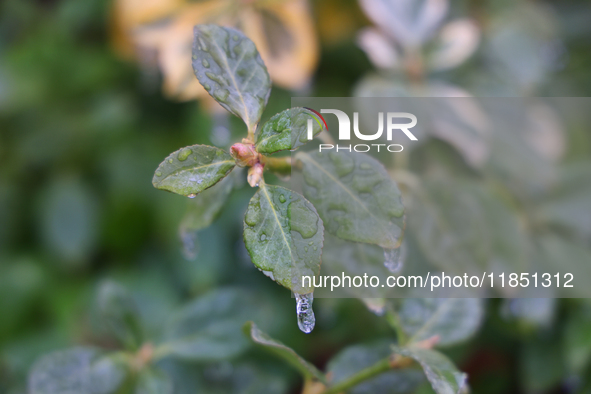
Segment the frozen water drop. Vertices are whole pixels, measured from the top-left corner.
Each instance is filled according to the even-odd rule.
[[[315,318],[314,313],[312,308],[313,300],[313,293],[303,294],[297,294],[296,292],[295,296],[297,304],[296,308],[297,314],[298,326],[301,331],[305,333],[310,333],[313,329],[315,325]]]
[[[265,234],[262,234],[260,238],[261,241],[265,241],[267,237]]]
[[[403,245],[395,249],[388,249],[384,248],[384,266],[392,273],[398,273],[402,270],[405,257],[405,251]]]

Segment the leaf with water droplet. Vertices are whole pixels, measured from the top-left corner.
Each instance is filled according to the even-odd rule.
[[[327,370],[331,377],[331,384],[338,384],[366,368],[368,368],[385,359],[391,356],[390,341],[382,339],[365,344],[349,346],[339,352],[329,361]],[[364,381],[348,390],[347,394],[392,394],[413,393],[415,390],[424,380],[423,374],[419,370],[406,368],[408,369],[392,369]]]
[[[317,369],[314,365],[308,362],[299,355],[292,349],[280,342],[272,338],[267,334],[261,331],[254,322],[247,322],[243,328],[246,335],[255,343],[267,349],[278,356],[282,358],[299,371],[306,379],[311,378],[324,382],[325,378],[324,374]]]
[[[236,165],[234,159],[226,152],[218,148],[205,145],[193,145],[174,152],[170,155],[160,164],[152,181],[153,185],[158,189],[165,190],[193,198],[197,194],[205,190],[214,185],[228,175]]]
[[[304,195],[313,203],[324,222],[328,232],[346,240],[376,244],[385,248],[394,249],[399,247],[402,239],[405,224],[404,211],[400,192],[395,182],[391,180],[387,172],[379,162],[366,154],[342,152],[320,153],[311,153],[299,152],[295,157],[303,166],[302,170],[304,178]]]
[[[476,333],[483,319],[484,307],[481,299],[473,298],[404,298],[402,302],[398,314],[402,328],[410,338],[409,342],[419,342],[436,336],[440,337],[437,346],[445,346],[455,344],[466,340]]]
[[[308,142],[308,120],[311,120],[313,137],[320,133],[324,129],[322,121],[312,112],[304,108],[299,107],[295,107],[283,111],[275,115],[265,123],[257,134],[255,146],[257,151],[264,154],[271,154],[279,151],[288,150],[294,150]]]
[[[261,183],[260,188],[250,201],[244,220],[244,240],[247,249],[255,266],[264,271],[272,272],[276,282],[290,289],[296,293],[309,293],[314,289],[310,286],[302,287],[301,276],[312,276],[320,274],[321,254],[324,236],[324,226],[313,205],[299,194],[285,188]],[[311,241],[317,246],[316,250],[309,248],[305,250]]]
[[[192,62],[195,74],[203,86],[209,85],[208,91],[223,107],[243,120],[250,130],[254,130],[259,121],[268,99],[271,87],[270,77],[264,64],[253,42],[241,32],[232,28],[209,24],[195,26],[194,31],[193,52],[194,58]],[[231,36],[237,36],[239,40],[232,40]]]
[[[249,292],[243,290],[230,288],[216,290],[205,295],[184,307],[174,315],[165,331],[166,342],[160,346],[165,353],[184,359],[196,361],[207,361],[222,360],[236,356],[244,351],[249,344],[244,337],[241,330],[244,322],[255,317],[262,317],[265,307],[264,300],[260,300]]]
[[[454,364],[445,356],[437,351],[410,346],[404,347],[392,346],[394,353],[399,354],[403,356],[412,358],[420,364],[435,393],[440,394],[461,394],[467,385],[467,375],[457,370]]]
[[[218,185],[204,191],[196,196],[188,202],[187,209],[179,227],[179,234],[183,243],[185,256],[188,260],[192,260],[196,257],[197,251],[197,241],[196,232],[205,228],[211,225],[220,213],[231,193],[236,179],[235,172],[229,176],[220,181]]]
[[[98,294],[98,307],[102,322],[104,322],[110,331],[119,340],[130,350],[137,350],[143,341],[143,336],[138,308],[135,301],[124,287],[112,281],[105,281],[100,286]]]

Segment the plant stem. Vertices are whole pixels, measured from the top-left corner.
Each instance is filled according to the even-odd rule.
[[[386,319],[389,324],[394,330],[396,333],[399,345],[405,345],[407,341],[407,337],[401,325],[397,314],[391,310],[387,310],[386,315]]]
[[[360,371],[339,383],[335,385],[330,387],[325,391],[321,394],[336,394],[341,393],[357,385],[362,382],[380,374],[391,369],[391,358],[387,358],[377,362],[377,363]]]
[[[340,394],[353,387],[359,384],[391,369],[409,367],[413,362],[413,360],[407,357],[403,357],[398,355],[394,355],[387,358],[383,359],[351,376],[341,382],[330,387],[321,394]]]

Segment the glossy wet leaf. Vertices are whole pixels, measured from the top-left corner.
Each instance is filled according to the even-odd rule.
[[[369,243],[392,249],[400,246],[405,224],[404,210],[399,189],[382,165],[376,160],[366,154],[345,152],[317,153],[309,153],[299,152],[295,158],[303,164],[304,194],[316,208],[328,232],[346,240]]]
[[[215,147],[203,145],[195,145],[186,147],[172,153],[160,164],[155,173],[152,182],[155,188],[176,193],[184,196],[195,195],[214,185],[228,175],[236,165],[234,159],[227,153],[221,149]]]
[[[33,365],[28,380],[28,393],[33,394],[73,394],[78,393],[99,394],[115,392],[125,380],[127,373],[124,367],[113,357],[101,357],[99,351],[93,348],[77,347],[66,350],[53,352],[43,356]]]
[[[484,310],[481,299],[471,298],[407,298],[402,301],[401,307],[398,313],[401,325],[412,342],[419,342],[435,336],[439,337],[437,344],[442,346],[449,345],[463,341],[474,335],[482,322]]]
[[[173,382],[166,372],[150,367],[142,370],[138,376],[134,394],[173,394]]]
[[[255,146],[257,151],[264,154],[270,154],[284,150],[294,150],[308,142],[308,120],[312,120],[312,133],[314,137],[321,132],[324,128],[322,121],[319,117],[312,112],[304,108],[296,107],[284,111],[275,115],[265,123],[257,134]]]
[[[325,379],[324,375],[313,365],[305,360],[292,349],[280,342],[272,338],[267,334],[263,332],[252,322],[248,322],[244,327],[244,330],[247,336],[254,342],[280,357],[296,369],[306,378],[314,378],[320,381],[324,381]]]
[[[250,130],[254,130],[259,121],[268,99],[271,87],[270,77],[264,64],[253,42],[241,32],[236,29],[214,25],[197,25],[194,30],[193,53],[193,69],[200,83],[217,102],[244,121]]]
[[[419,347],[403,347],[393,346],[393,351],[397,354],[411,358],[418,362],[421,366],[434,391],[438,394],[458,394],[464,391],[467,385],[467,375],[459,371],[453,363],[444,355],[434,350],[418,348]]]
[[[188,231],[197,231],[205,228],[211,225],[221,211],[232,191],[235,180],[233,176],[228,176],[220,181],[216,187],[208,189],[199,194],[188,202],[187,210],[182,220],[180,227],[181,234]]]
[[[139,313],[136,303],[126,289],[120,285],[112,281],[105,281],[100,285],[98,296],[98,303],[101,320],[109,329],[124,345],[130,349],[136,349],[141,345],[143,338]]]
[[[249,344],[242,332],[243,323],[253,318],[253,313],[260,307],[256,298],[251,294],[243,290],[227,288],[214,291],[204,295],[175,313],[168,325],[165,334],[166,341],[162,346],[168,354],[184,359],[198,361],[222,360],[236,356],[244,351]]]
[[[378,362],[389,357],[391,353],[390,342],[384,340],[380,340],[366,345],[355,345],[347,347],[335,355],[328,363],[328,372],[331,377],[331,384],[336,384],[362,370],[373,365]],[[417,370],[405,369],[407,370],[391,370],[360,383],[346,392],[353,394],[372,394],[376,393],[387,394],[412,393],[424,379],[423,374]]]
[[[313,276],[319,274],[324,235],[324,226],[313,205],[299,194],[285,188],[262,183],[257,192],[250,201],[244,220],[244,242],[254,264],[262,271],[278,283],[300,294],[309,293],[314,290],[310,286],[302,287],[301,276]]]

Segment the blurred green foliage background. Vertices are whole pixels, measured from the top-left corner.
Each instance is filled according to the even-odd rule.
[[[195,261],[185,259],[177,228],[188,203],[183,197],[157,191],[150,185],[154,169],[166,155],[182,146],[200,143],[224,146],[243,137],[244,127],[235,119],[228,120],[230,134],[221,138],[212,132],[218,121],[200,102],[173,102],[162,95],[158,70],[121,59],[113,49],[110,36],[111,8],[106,0],[3,0],[0,4],[0,393],[25,393],[26,374],[32,362],[43,353],[77,344],[92,344],[111,349],[117,346],[102,330],[94,309],[97,285],[106,278],[118,280],[135,295],[148,330],[154,337],[174,308],[217,287],[242,284],[267,298],[275,314],[272,324],[265,328],[320,367],[344,346],[390,334],[386,324],[356,300],[324,299],[315,302],[317,329],[307,337],[296,328],[294,303],[284,290],[258,272],[251,263],[242,242],[242,215],[254,190],[246,185],[234,194],[216,224],[198,234],[199,251]],[[474,393],[513,392],[574,392],[572,387],[581,387],[580,378],[591,374],[591,365],[583,359],[584,372],[577,377],[560,362],[567,329],[578,334],[575,348],[591,348],[589,304],[580,300],[561,300],[550,306],[549,316],[529,316],[513,304],[510,314],[504,301],[489,300],[485,325],[475,339],[449,353],[469,376]],[[310,86],[295,93],[274,88],[265,118],[289,106],[290,95],[325,96],[349,96],[362,76],[374,68],[355,41],[355,31],[369,24],[355,1],[316,0],[311,5],[321,45],[320,60]],[[554,96],[588,96],[591,92],[591,8],[588,1],[534,1],[548,8],[558,27],[557,46],[550,65],[530,94]],[[438,77],[471,90],[476,95],[511,95],[516,93],[503,87],[503,81],[510,79],[497,71],[484,46],[463,66]],[[513,1],[463,1],[452,1],[451,15],[469,15],[481,21],[506,13]],[[567,161],[591,156],[589,130],[583,130],[569,143]],[[298,378],[288,370],[273,366],[288,378],[292,393],[298,392]],[[254,358],[269,364],[270,357],[255,354]],[[573,315],[587,317],[570,324]]]

